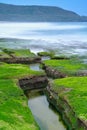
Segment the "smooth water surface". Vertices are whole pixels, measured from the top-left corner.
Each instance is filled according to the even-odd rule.
[[[44,71],[40,68],[40,64],[38,63],[34,63],[36,64],[30,64],[29,66],[31,70],[42,71]]]
[[[47,100],[45,95],[38,95],[34,97],[34,96],[32,97],[29,93],[30,97],[28,103],[29,107],[31,110],[34,116],[36,121],[38,124],[40,128],[40,130],[66,130],[65,126],[63,124],[60,120],[59,118],[60,118],[58,114],[53,110],[51,108]]]

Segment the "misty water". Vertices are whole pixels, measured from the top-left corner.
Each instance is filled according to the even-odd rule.
[[[40,51],[53,50],[58,54],[75,55],[87,55],[87,23],[83,22],[76,23],[74,22],[69,23],[71,22],[64,23],[66,22],[58,23],[21,23],[12,23],[0,22],[0,47],[20,48],[28,48],[32,50],[32,51],[36,53]]]

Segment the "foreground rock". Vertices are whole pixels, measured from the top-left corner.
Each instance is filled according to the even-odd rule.
[[[63,78],[67,76],[67,75],[51,67],[47,66],[44,64],[43,63],[43,67],[42,67],[45,71],[48,77],[51,77],[55,79],[56,78]]]
[[[87,130],[87,122],[83,120],[82,120],[79,118],[78,118],[73,109],[70,105],[67,99],[62,97],[62,98],[58,96],[58,93],[53,90],[52,91],[52,87],[50,83],[47,88],[46,94],[49,102],[59,111],[62,117],[62,118],[67,126],[69,130]]]
[[[20,79],[19,82],[20,87],[25,91],[28,90],[34,90],[39,89],[46,88],[48,84],[48,80],[47,77],[42,75],[43,76],[33,76],[28,78]]]
[[[79,70],[76,74],[76,76],[87,76],[87,70]]]
[[[58,56],[55,56],[51,57],[51,59],[58,60],[69,60],[71,58],[68,57]]]
[[[18,63],[27,64],[36,63],[40,63],[41,62],[41,58],[39,57],[27,58],[29,57],[24,57],[16,58],[18,57],[14,58],[0,58],[0,62],[13,63]]]

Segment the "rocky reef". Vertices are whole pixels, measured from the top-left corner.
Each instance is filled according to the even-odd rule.
[[[87,130],[87,123],[83,120],[82,120],[79,118],[77,116],[75,112],[69,103],[67,99],[63,99],[65,98],[59,96],[58,92],[57,92],[53,90],[52,89],[52,84],[49,84],[46,91],[47,98],[50,103],[59,111],[62,117],[62,118],[64,121],[66,125],[69,130]]]
[[[0,58],[0,62],[13,63],[18,63],[22,64],[20,63],[25,64],[38,63],[42,62],[41,61],[41,58],[39,57],[27,58],[29,57],[18,57],[20,58],[14,57],[16,58]]]
[[[21,88],[25,91],[29,90],[28,91],[39,89],[46,88],[48,84],[48,80],[46,76],[45,75],[41,75],[39,76],[34,76],[26,78],[20,79],[19,80],[19,84]]]
[[[44,69],[48,77],[55,78],[53,79],[58,78],[63,78],[67,76],[67,75],[61,72],[56,69],[51,67],[44,64],[43,64],[42,68]]]

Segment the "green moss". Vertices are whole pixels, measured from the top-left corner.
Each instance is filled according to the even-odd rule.
[[[48,56],[52,57],[56,54],[52,51],[47,51],[49,52],[39,52],[38,55],[41,56]]]
[[[86,70],[87,68],[87,64],[83,64],[79,61],[75,59],[72,59],[68,60],[47,60],[43,62],[48,66],[52,67],[60,71],[65,73],[70,76],[73,75],[75,75],[78,71],[82,70]]]
[[[25,96],[24,95],[22,91],[18,85],[17,87],[17,84],[18,80],[16,80],[25,76],[38,75],[44,74],[45,73],[31,70],[30,69],[28,65],[18,64],[11,64],[1,63],[0,66],[0,130],[7,130],[5,129],[12,130],[39,130],[38,126],[37,125],[34,120],[33,116],[30,110],[27,105]]]
[[[58,60],[63,59],[69,59],[69,57],[64,55],[55,55],[50,58],[52,59],[60,59]]]
[[[54,85],[53,89],[60,94],[59,95],[59,96],[65,98],[67,100],[68,100],[69,103],[73,110],[80,119],[87,120],[87,77],[71,77],[67,78],[54,80],[54,84],[53,87]]]
[[[35,121],[31,112],[27,105],[25,96],[24,95],[22,91],[17,84],[19,78],[36,75],[41,75],[45,73],[43,72],[42,72],[31,70],[29,66],[28,65],[18,64],[12,64],[2,63],[1,61],[0,66],[0,130],[39,130],[39,128],[35,122]],[[17,50],[11,49],[0,48],[0,56],[1,58],[22,57],[31,57],[29,58],[35,57],[35,54],[34,54],[27,49],[21,49]]]
[[[29,108],[27,106],[26,99],[24,95],[23,94],[22,90],[16,85],[17,81],[17,80],[10,79],[6,80],[2,79],[1,81],[0,79],[0,130],[37,130],[39,129],[35,122],[31,112]]]
[[[17,84],[18,80],[16,79],[26,76],[36,75],[40,75],[43,73],[41,72],[30,70],[29,66],[20,64],[11,64],[1,63],[0,66],[0,130],[32,130],[39,130],[38,126],[37,125],[34,120],[33,115],[32,115],[30,110],[27,105],[25,96],[24,95],[22,91],[18,85],[17,87]]]
[[[16,50],[13,50],[14,54],[14,56],[19,57],[31,57],[29,58],[34,57],[35,57],[35,54],[33,53],[28,49],[20,49]]]
[[[35,54],[33,53],[28,49],[15,49],[17,50],[13,49],[1,48],[2,52],[3,53],[0,52],[2,55],[8,55],[10,58],[10,56],[13,57],[11,56],[16,57],[31,57],[29,58],[34,57],[35,57]]]
[[[4,79],[13,78],[18,78],[26,76],[36,75],[40,75],[44,73],[42,72],[30,70],[29,66],[28,65],[16,64],[10,64],[2,63],[0,66],[0,79]]]
[[[0,51],[0,58],[9,58],[10,56],[2,51]]]
[[[3,48],[2,51],[7,54],[10,55],[14,53],[11,49],[9,49]]]

